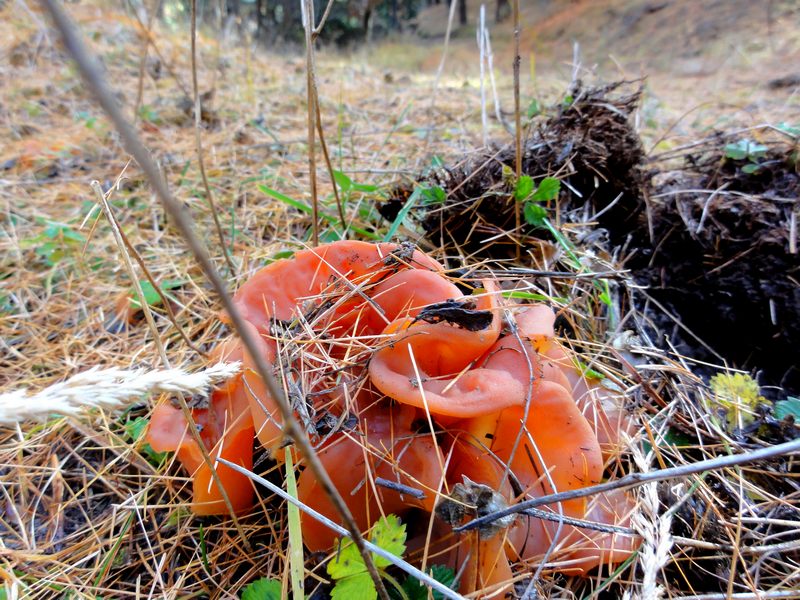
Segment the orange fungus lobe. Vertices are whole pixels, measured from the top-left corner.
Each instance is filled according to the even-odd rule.
[[[468,481],[489,487],[507,504],[595,484],[603,477],[604,459],[618,439],[620,424],[628,424],[617,395],[591,381],[576,369],[571,354],[554,340],[554,312],[543,304],[519,308],[505,306],[495,281],[483,280],[468,294],[447,278],[441,264],[406,246],[343,241],[297,252],[292,259],[277,261],[255,273],[236,293],[234,302],[259,340],[259,348],[315,446],[320,460],[363,531],[385,514],[431,513],[453,486]],[[451,556],[470,557],[461,586],[465,592],[511,584],[510,562],[534,560],[551,550],[569,572],[584,573],[600,564],[615,564],[630,556],[636,539],[525,516],[493,536],[466,535],[451,549]],[[255,371],[253,360],[234,339],[219,346],[217,359],[243,361],[243,372],[211,395],[207,406],[191,410],[211,460],[219,456],[251,469],[255,439],[280,462],[284,440],[278,406]],[[155,409],[147,439],[155,450],[173,450],[193,478],[194,510],[200,514],[226,513],[221,494],[180,410],[167,403]],[[603,523],[626,524],[632,507],[625,493],[612,493],[589,500],[578,499],[540,508],[546,512]],[[298,499],[335,521],[342,522],[312,471],[305,466],[298,479]],[[254,488],[248,479],[221,465],[216,470],[236,512],[252,506]],[[302,517],[303,542],[312,552],[332,549],[336,535],[315,520]],[[381,486],[382,479],[397,486]]]

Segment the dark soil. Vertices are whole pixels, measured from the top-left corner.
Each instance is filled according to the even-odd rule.
[[[796,224],[800,186],[797,145],[783,139],[769,143],[756,159],[735,160],[725,155],[725,146],[739,139],[723,135],[695,148],[681,169],[647,161],[640,139],[629,121],[639,99],[639,92],[623,93],[621,83],[599,88],[573,88],[552,115],[533,127],[524,145],[523,172],[537,181],[548,175],[562,180],[560,196],[547,207],[554,222],[590,224],[596,234],[588,237],[609,255],[618,256],[642,290],[631,291],[636,308],[645,315],[649,335],[657,344],[697,360],[749,370],[757,375],[768,397],[800,392],[797,345],[800,338],[800,258],[796,246]],[[515,239],[502,233],[515,230],[513,191],[514,147],[496,148],[425,177],[423,185],[442,187],[447,193],[447,201],[420,206],[414,214],[431,242],[462,256],[466,254],[495,258],[512,258],[516,253]],[[408,186],[398,188],[393,198],[382,207],[383,216],[392,221],[412,191]],[[526,226],[521,241],[526,244],[550,237],[547,231]],[[698,365],[699,373],[709,374],[711,370]]]
[[[642,244],[625,265],[632,270],[637,282],[649,286],[648,294],[671,312],[710,349],[685,331],[681,331],[659,310],[651,311],[656,321],[682,354],[717,363],[711,349],[738,368],[760,372],[760,383],[784,388],[788,392],[797,393],[800,388],[797,343],[800,338],[800,255],[791,241],[793,212],[797,215],[800,186],[796,149],[781,143],[770,147],[755,174],[743,171],[750,161],[725,158],[721,143],[708,153],[687,157],[686,169],[670,174],[655,188],[650,204],[653,244]]]

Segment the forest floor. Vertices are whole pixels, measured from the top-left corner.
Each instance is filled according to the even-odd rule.
[[[0,7],[0,392],[37,390],[95,366],[160,366],[157,346],[133,300],[133,288],[90,182],[99,181],[123,230],[165,293],[183,334],[179,334],[160,300],[151,295],[160,335],[173,365],[194,370],[226,332],[218,317],[220,305],[139,170],[120,146],[118,135],[86,89],[43,11],[22,0]],[[234,527],[224,519],[196,519],[189,514],[187,480],[173,464],[156,463],[141,442],[142,426],[157,398],[149,398],[120,416],[100,412],[81,419],[51,418],[42,424],[0,425],[0,571],[7,597],[123,598],[163,593],[165,597],[234,597],[257,576],[285,576],[281,533],[285,515],[273,507],[242,522],[258,551],[245,555]],[[189,210],[214,261],[232,290],[262,266],[310,242],[305,58],[269,51],[200,31],[197,75],[203,100],[201,135],[210,199],[197,160],[188,28],[170,32],[156,23],[150,45],[138,16],[94,1],[65,5],[94,52],[102,58],[106,78],[162,170],[175,197]],[[796,156],[800,109],[800,14],[792,2],[607,1],[599,2],[534,2],[523,11],[521,99],[525,122],[556,123],[576,76],[587,86],[644,77],[641,97],[629,116],[646,156],[667,155],[670,169],[682,165],[692,144],[723,157],[726,146],[748,140],[776,156]],[[487,127],[482,127],[480,71],[474,26],[454,33],[440,70],[447,13],[441,4],[419,18],[419,37],[401,37],[347,53],[320,50],[316,70],[325,140],[354,224],[366,239],[383,239],[391,224],[377,211],[380,203],[444,165],[465,165],[484,156],[484,139],[503,145],[514,141],[499,121],[487,86]],[[800,597],[797,462],[776,459],[750,471],[736,469],[696,482],[699,497],[680,515],[684,547],[675,546],[660,580],[674,597],[716,598],[730,590],[770,597]],[[705,382],[675,355],[657,354],[662,379],[654,387],[669,404],[637,410],[658,421],[669,441],[657,458],[661,467],[758,447],[762,437],[774,443],[797,435],[771,411],[760,424],[769,429],[730,434],[709,418],[700,397],[709,393]],[[589,579],[555,577],[546,584],[554,597],[584,597],[637,591],[637,565]],[[492,26],[497,91],[503,119],[513,122],[512,46],[509,22]],[[337,239],[333,182],[318,151],[317,164],[323,240]],[[771,181],[753,195],[790,204],[787,215],[797,213],[797,175],[786,168],[784,188]],[[397,234],[442,257],[418,221],[404,221]],[[580,289],[549,288],[552,297],[575,293],[596,310],[590,285]],[[236,269],[227,270],[210,200],[216,204],[222,237]],[[609,332],[588,327],[583,333],[606,345]],[[789,240],[788,268],[796,270],[796,245]],[[688,490],[662,488],[665,503]],[[742,164],[721,186],[736,187]],[[764,366],[742,360],[748,373]],[[786,396],[775,386],[771,400]],[[797,236],[787,221],[779,226]],[[479,8],[469,3],[471,20]]]

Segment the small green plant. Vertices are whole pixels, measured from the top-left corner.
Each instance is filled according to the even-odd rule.
[[[78,111],[74,113],[74,118],[76,122],[84,122],[85,126],[89,129],[93,129],[97,121],[97,118],[86,111]]]
[[[349,199],[349,195],[353,192],[370,193],[375,193],[380,189],[379,186],[370,184],[363,184],[355,182],[348,176],[341,171],[333,170],[333,177],[341,192],[346,195],[346,198]]]
[[[36,255],[48,266],[54,266],[77,255],[86,242],[86,237],[81,233],[72,229],[69,225],[49,220],[41,220],[45,226],[41,234],[26,240],[22,240],[20,246],[24,248],[33,248]]]
[[[422,186],[421,191],[422,201],[424,205],[443,204],[447,198],[447,194],[444,189],[439,186]]]
[[[311,206],[303,202],[294,199],[263,184],[258,184],[258,189],[265,194],[277,200],[295,208],[307,214],[313,214],[313,210]],[[341,239],[341,235],[336,231],[335,227],[340,226],[338,217],[324,211],[319,211],[319,218],[330,225],[331,229],[320,233],[320,241],[333,241]],[[379,236],[371,232],[351,225],[350,229],[368,239],[376,240]]]
[[[524,202],[523,212],[526,223],[535,227],[546,227],[547,211],[540,203],[554,200],[558,197],[560,190],[560,181],[553,177],[544,177],[537,187],[530,176],[524,175],[517,180],[514,189],[514,197],[519,202]]]
[[[374,600],[377,596],[377,592],[360,554],[354,543],[348,539],[342,546],[334,558],[328,563],[327,572],[335,582],[331,596],[333,600]],[[375,545],[397,556],[402,556],[406,548],[406,527],[395,514],[380,519],[373,527],[369,540]],[[388,573],[389,561],[373,553],[373,560],[380,576],[390,584],[389,596],[397,600],[422,600],[428,598],[428,588],[418,582],[416,578],[409,576],[401,583]],[[439,565],[433,565],[430,571],[431,578],[449,587],[453,585],[456,574],[449,568]],[[433,599],[441,600],[442,594],[433,591]]]
[[[781,122],[775,127],[780,131],[788,135],[796,138],[800,138],[800,124],[793,125],[786,122]]]
[[[149,105],[143,104],[139,110],[138,116],[144,121],[157,125],[161,123],[161,119],[157,111],[153,107]]]
[[[800,398],[796,397],[789,397],[784,400],[776,401],[774,408],[774,414],[777,419],[784,419],[789,416],[792,416],[796,422],[800,422]]]
[[[332,600],[345,600],[356,598],[363,600],[374,600],[377,596],[377,592],[361,555],[354,542],[347,540],[327,566],[327,572],[336,583],[332,591]],[[402,556],[405,551],[406,533],[405,526],[396,515],[389,515],[380,519],[373,527],[369,540],[375,545],[397,556]],[[385,571],[390,564],[388,560],[373,553],[373,561],[381,576],[396,588],[401,587],[399,583]]]
[[[529,119],[533,119],[535,117],[539,115],[543,112],[542,108],[539,102],[536,98],[533,98],[530,103],[527,110],[527,115]]]
[[[399,591],[393,588],[389,590],[389,595],[395,600],[428,600],[428,588],[412,576],[408,576],[402,583],[402,590],[406,593],[404,598]],[[433,565],[429,571],[429,575],[438,582],[448,587],[452,588],[455,582],[455,572],[448,567],[441,565]],[[439,592],[433,590],[432,595],[433,600],[443,600],[444,596]]]
[[[140,280],[140,284],[143,292],[145,302],[151,307],[155,307],[162,304],[162,299],[158,292],[149,280]],[[166,297],[172,299],[170,295],[165,292],[179,287],[187,283],[186,280],[167,279],[160,283],[159,287]],[[131,308],[138,310],[142,307],[136,291],[132,285],[129,292]]]
[[[134,419],[128,419],[123,426],[126,436],[134,443],[138,443],[144,437],[147,426],[150,420],[141,416]],[[144,443],[141,447],[141,452],[149,462],[155,466],[163,464],[167,457],[167,453],[163,452],[157,452],[151,447],[149,443]]]
[[[742,172],[749,174],[755,173],[762,167],[760,160],[766,158],[767,147],[747,139],[743,139],[733,143],[729,143],[724,147],[725,157],[733,160],[749,162],[742,167]]]
[[[247,585],[243,590],[241,596],[241,600],[282,600],[282,586],[280,581],[274,579],[264,578],[260,578]]]

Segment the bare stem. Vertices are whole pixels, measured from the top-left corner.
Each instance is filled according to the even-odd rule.
[[[517,182],[522,174],[521,112],[520,103],[520,19],[519,0],[513,0],[514,53],[513,68],[514,105],[515,117],[515,171]],[[515,198],[511,198],[515,205],[515,231],[519,234],[521,226],[521,205]],[[520,260],[521,249],[519,243],[516,246],[516,259]]]
[[[201,119],[202,109],[199,95],[197,71],[196,35],[197,15],[197,0],[192,0],[191,7],[191,55],[192,75],[196,149],[199,167],[206,197],[213,219],[224,257],[231,275],[235,274],[235,270],[229,254],[213,196],[208,181],[204,164],[201,130]]]
[[[643,473],[632,473],[619,479],[584,488],[552,494],[529,500],[485,516],[473,520],[459,527],[453,528],[457,533],[480,527],[512,514],[516,514],[539,506],[593,495],[617,489],[635,487],[649,482],[666,480],[717,469],[725,468],[792,453],[800,452],[800,438],[788,442],[763,448],[752,452],[710,459],[691,464]]]
[[[302,0],[303,22],[305,32],[306,50],[307,100],[308,155],[312,214],[312,241],[314,246],[319,245],[319,232],[318,201],[317,192],[315,139],[317,115],[315,89],[314,50],[313,28],[314,20],[314,6],[312,0]]]
[[[330,158],[322,127],[321,116],[318,97],[318,92],[315,84],[314,90],[316,113],[316,119],[317,131],[319,135],[320,143],[328,172],[332,183],[334,195],[343,233],[347,227],[344,209],[339,193],[337,183],[335,179],[333,167]]]

